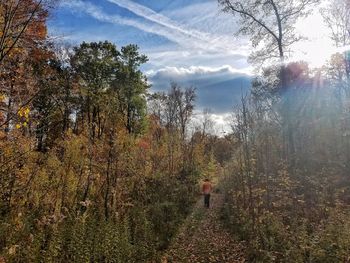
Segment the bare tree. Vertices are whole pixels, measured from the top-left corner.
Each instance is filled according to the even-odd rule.
[[[182,138],[183,140],[185,137],[186,129],[192,115],[194,106],[195,94],[195,89],[191,87],[184,90],[176,83],[171,83],[171,89],[168,95],[167,106],[167,121],[168,125],[179,127]]]
[[[350,44],[350,0],[332,0],[332,2],[325,8],[321,10],[324,20],[331,31],[331,38],[336,46],[337,47],[345,47],[349,48]],[[343,53],[343,62],[345,71],[345,75],[348,83],[347,82],[346,87],[350,81],[350,52],[348,51]]]
[[[331,31],[331,38],[334,42],[337,47],[342,47],[350,45],[350,0],[332,0],[332,2],[325,8],[321,10],[322,15],[327,25]]]
[[[284,61],[286,52],[292,44],[302,39],[295,31],[294,24],[299,18],[307,16],[310,12],[310,7],[320,1],[318,0],[299,0],[295,1],[291,0],[267,0],[263,1],[257,0],[243,0],[239,1],[231,0],[218,0],[224,11],[239,17],[240,28],[238,33],[243,35],[250,36],[253,47],[258,48],[263,44],[261,48],[251,54],[251,60],[261,64],[269,60],[277,58],[280,62]]]
[[[202,135],[203,137],[207,134],[211,132],[212,132],[214,124],[213,119],[212,121],[211,116],[212,112],[211,109],[205,108],[203,111],[202,116],[203,114],[202,129]]]

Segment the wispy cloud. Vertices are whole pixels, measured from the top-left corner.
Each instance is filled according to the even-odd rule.
[[[236,50],[237,53],[228,54],[223,52],[207,52],[200,50],[188,50],[179,48],[179,49],[164,50],[163,48],[152,48],[144,51],[150,56],[150,62],[153,67],[151,68],[156,69],[163,68],[167,66],[182,67],[190,67],[194,65],[199,65],[213,67],[220,67],[223,65],[230,65],[234,68],[241,69],[245,69],[249,67],[245,56],[241,54]]]
[[[151,9],[147,7],[128,0],[106,0],[126,9],[134,13],[139,16],[151,21],[168,28],[183,33],[183,34],[196,39],[208,42],[210,42],[208,34],[194,30],[185,29],[184,26],[178,23],[163,15],[158,13]]]
[[[188,50],[202,50],[208,52],[212,52],[223,53],[232,55],[237,54],[246,54],[247,52],[246,48],[242,47],[235,47],[227,41],[223,41],[222,37],[213,35],[208,33],[201,32],[197,30],[189,29],[165,16],[157,13],[151,9],[133,2],[124,0],[107,0],[131,11],[137,15],[151,22],[151,23],[140,22],[140,21],[117,15],[111,15],[106,13],[98,6],[86,1],[64,1],[63,5],[77,12],[83,12],[100,21],[114,24],[131,26],[143,31],[161,36],[171,41]]]
[[[198,41],[205,50],[215,50],[220,51],[225,53],[233,51],[232,39],[225,39],[221,36],[211,34],[207,32],[198,31],[183,24],[177,22],[162,14],[158,13],[151,9],[143,5],[134,2],[129,0],[106,0],[128,10],[139,16],[144,18],[157,24],[165,27],[173,32],[177,32],[181,34],[186,38],[190,38],[198,43]],[[245,49],[241,47],[240,50],[241,53],[245,53]]]
[[[172,41],[179,44],[186,46],[185,42],[180,39],[177,34],[171,34],[167,29],[160,26],[150,26],[144,23],[141,23],[135,20],[127,18],[117,15],[110,15],[106,13],[99,7],[90,3],[77,0],[78,1],[65,1],[61,4],[66,7],[67,7],[76,12],[83,12],[100,21],[114,24],[131,26],[146,32],[163,36]]]

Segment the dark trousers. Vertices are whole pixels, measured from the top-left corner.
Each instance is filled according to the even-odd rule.
[[[209,208],[210,200],[210,194],[204,194],[204,203],[205,207]]]

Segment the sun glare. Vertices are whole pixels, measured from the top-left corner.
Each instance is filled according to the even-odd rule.
[[[296,28],[299,34],[306,38],[305,39],[295,44],[293,48],[294,52],[290,60],[298,61],[302,60],[307,62],[313,67],[321,67],[329,59],[331,55],[339,51],[334,46],[330,38],[331,33],[329,29],[325,24],[322,16],[318,8],[314,13],[306,18],[301,20],[296,24]]]

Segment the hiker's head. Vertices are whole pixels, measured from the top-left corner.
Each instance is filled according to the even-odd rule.
[[[209,182],[210,181],[209,178],[205,178],[204,180],[205,182]]]

